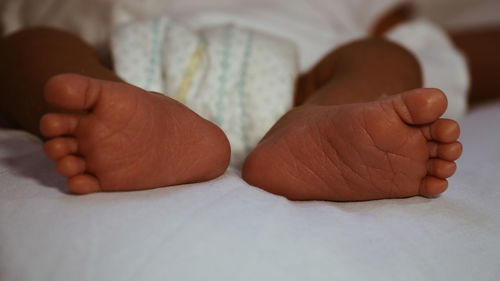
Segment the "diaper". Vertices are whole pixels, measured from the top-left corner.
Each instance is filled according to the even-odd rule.
[[[421,66],[423,74],[423,83],[425,87],[439,88],[445,93],[448,99],[448,107],[443,117],[457,119],[463,117],[467,111],[468,99],[467,95],[470,81],[467,65],[465,58],[460,51],[456,49],[446,33],[440,27],[425,19],[417,19],[397,26],[386,35],[389,39],[403,46],[414,54],[418,60]]]
[[[241,167],[245,157],[279,118],[293,106],[294,81],[298,73],[297,58],[295,47],[292,43],[279,38],[229,24],[208,28],[195,32],[165,16],[156,19],[137,21],[117,26],[112,32],[111,43],[115,70],[125,81],[147,90],[161,93],[182,103],[206,119],[216,124],[226,133],[232,148],[231,165],[235,167]]]

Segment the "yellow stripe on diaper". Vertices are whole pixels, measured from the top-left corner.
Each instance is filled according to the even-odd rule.
[[[175,96],[175,99],[182,103],[186,102],[185,101],[195,75],[202,61],[203,57],[203,53],[205,49],[206,45],[204,42],[200,42],[196,48],[191,56]]]

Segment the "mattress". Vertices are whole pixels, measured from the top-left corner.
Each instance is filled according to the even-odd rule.
[[[26,132],[0,130],[0,280],[234,280],[497,280],[500,275],[500,173],[500,128],[499,124],[500,102],[473,111],[461,122],[464,153],[458,164],[458,172],[449,180],[449,190],[437,199],[415,198],[349,203],[321,202],[293,202],[246,184],[236,170],[229,170],[222,176],[209,182],[134,192],[102,193],[80,196],[67,193],[64,179],[55,172],[54,163],[44,156],[40,142]]]

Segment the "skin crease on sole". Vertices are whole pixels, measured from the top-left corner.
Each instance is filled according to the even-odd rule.
[[[419,195],[430,197],[438,196],[447,189],[447,179],[455,172],[456,166],[454,162],[461,154],[461,145],[457,140],[459,136],[459,126],[455,121],[439,118],[445,111],[447,104],[446,96],[438,89],[417,89],[372,102],[343,105],[330,105],[326,106],[306,105],[293,109],[280,119],[248,157],[243,168],[243,178],[251,184],[294,200],[315,200],[354,201],[391,198],[401,198]]]

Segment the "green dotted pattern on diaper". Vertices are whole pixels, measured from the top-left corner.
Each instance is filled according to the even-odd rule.
[[[160,42],[162,42],[161,37],[163,37],[163,32],[161,32],[161,26],[160,19],[155,20],[152,24],[152,32],[153,36],[152,49],[151,53],[152,55],[150,59],[150,64],[146,71],[147,71],[147,76],[145,84],[145,88],[148,89],[151,87],[152,80],[155,73],[158,69],[158,65],[160,62]]]
[[[158,19],[143,21],[139,21],[133,24],[126,24],[115,28],[112,33],[111,44],[115,69],[120,76],[128,82],[149,91],[164,92],[163,82],[165,75],[162,63],[163,59],[162,52],[163,47],[168,34],[174,23],[164,17]]]
[[[247,115],[251,113],[247,111],[246,97],[247,95],[245,92],[246,80],[248,69],[249,60],[251,53],[254,37],[254,33],[252,30],[248,35],[245,48],[243,60],[243,64],[239,84],[240,105],[241,123],[242,121],[241,127],[244,145],[245,153],[249,153],[252,148],[249,143],[248,128],[248,120]]]
[[[226,85],[227,81],[227,73],[229,69],[229,59],[231,47],[231,42],[232,36],[233,28],[232,26],[226,29],[224,46],[222,58],[220,66],[222,70],[221,74],[218,78],[220,83],[218,92],[217,93],[217,98],[216,109],[217,107],[216,117],[215,121],[217,125],[222,126],[223,119],[222,115],[223,111],[223,100],[227,93]]]

